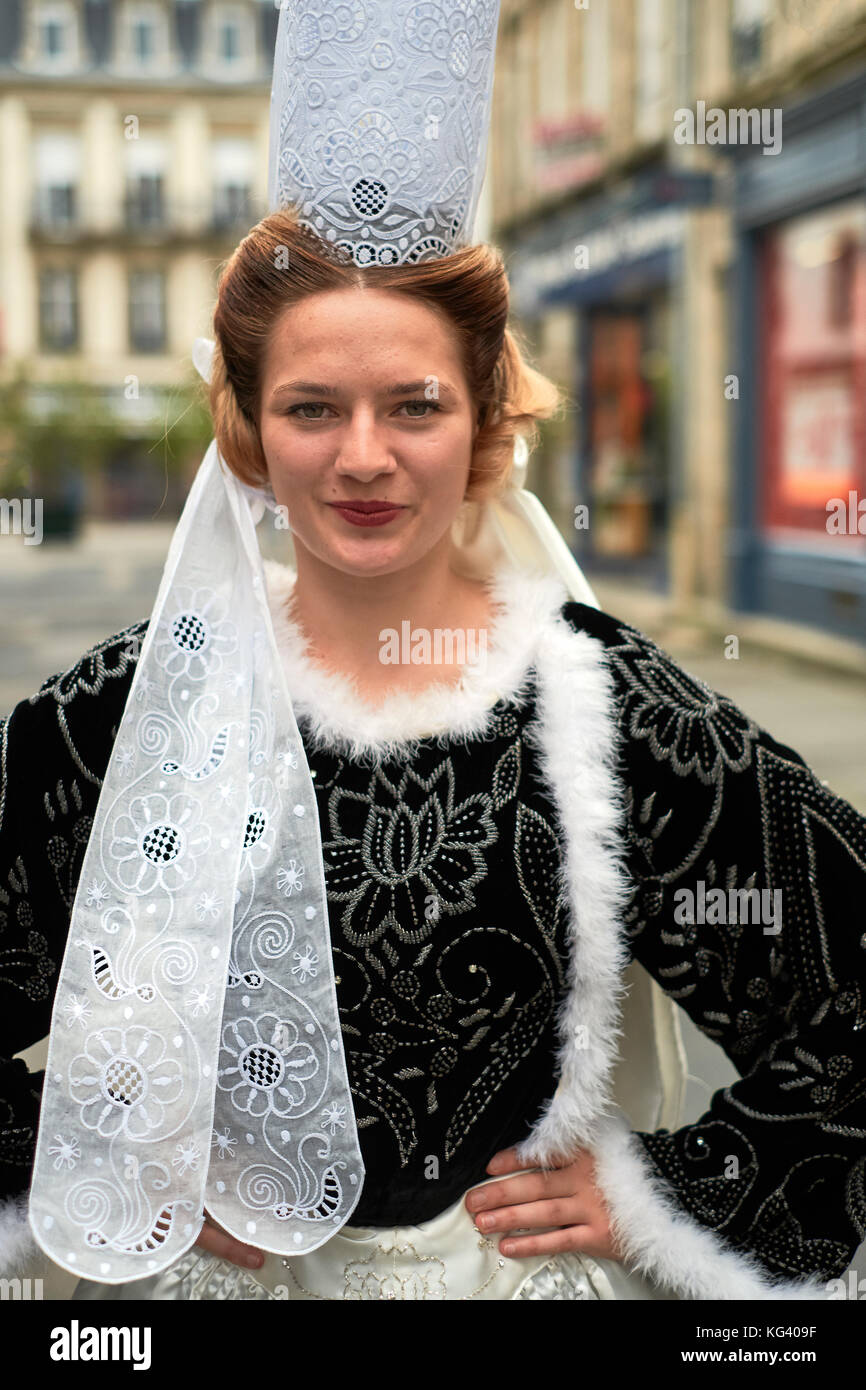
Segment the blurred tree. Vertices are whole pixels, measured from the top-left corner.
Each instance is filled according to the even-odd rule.
[[[72,535],[78,530],[85,496],[85,475],[101,472],[118,449],[136,445],[154,457],[154,467],[168,475],[182,477],[191,459],[199,460],[213,434],[205,392],[200,381],[174,388],[165,398],[160,415],[133,421],[113,409],[104,391],[74,379],[51,385],[48,396],[20,367],[14,378],[0,383],[0,496],[35,496],[43,499],[43,533]]]

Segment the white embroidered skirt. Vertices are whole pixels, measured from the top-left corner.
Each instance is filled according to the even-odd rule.
[[[421,1300],[498,1299],[555,1300],[670,1299],[674,1296],[615,1262],[572,1253],[504,1258],[497,1249],[504,1232],[489,1237],[479,1234],[462,1198],[430,1221],[417,1225],[380,1228],[345,1226],[315,1251],[301,1256],[286,1257],[268,1254],[262,1267],[252,1272],[212,1255],[196,1246],[160,1275],[116,1286],[81,1280],[71,1297],[78,1300],[125,1299],[196,1300]]]

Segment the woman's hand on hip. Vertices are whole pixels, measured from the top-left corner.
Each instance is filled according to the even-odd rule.
[[[574,1159],[557,1167],[511,1177],[472,1188],[466,1197],[465,1204],[481,1234],[490,1237],[520,1228],[552,1228],[536,1234],[509,1236],[499,1243],[500,1254],[517,1257],[574,1251],[598,1258],[622,1261],[622,1253],[610,1227],[610,1214],[597,1184],[593,1154],[587,1150],[580,1150]],[[487,1172],[496,1177],[525,1168],[528,1163],[518,1160],[514,1147],[498,1152],[487,1166]]]

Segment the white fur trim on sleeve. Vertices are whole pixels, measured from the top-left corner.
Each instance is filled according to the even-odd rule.
[[[36,1243],[29,1221],[29,1191],[0,1201],[0,1279],[30,1281],[29,1288],[21,1290],[21,1297],[48,1300],[68,1300],[79,1282],[77,1277],[55,1264]]]
[[[44,1258],[33,1237],[28,1218],[28,1192],[23,1193],[0,1201],[0,1274],[7,1277],[22,1276],[32,1272],[30,1267]]]
[[[621,1112],[603,1118],[592,1143],[598,1184],[610,1211],[612,1228],[628,1265],[688,1300],[818,1300],[829,1298],[828,1288],[816,1277],[774,1283],[753,1255],[734,1248],[679,1207],[664,1179],[656,1172]]]

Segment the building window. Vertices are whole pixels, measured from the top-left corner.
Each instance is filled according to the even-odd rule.
[[[765,531],[812,533],[823,540],[828,536],[828,504],[835,498],[847,503],[851,493],[866,497],[866,457],[862,445],[866,434],[866,201],[851,199],[793,217],[768,229],[762,237],[761,359],[765,374],[762,408],[762,524]],[[852,544],[863,543],[855,526]]]
[[[56,18],[50,18],[43,21],[40,26],[40,51],[42,56],[52,58],[62,54],[65,50],[67,37],[64,24]]]
[[[157,227],[164,223],[164,206],[163,183],[161,175],[139,175],[128,180],[126,191],[126,222],[129,229]]]
[[[731,15],[731,57],[733,74],[738,74],[751,71],[760,65],[765,55],[769,10],[768,0],[733,0]]]
[[[140,62],[148,62],[155,54],[155,39],[154,26],[149,20],[135,20],[132,26],[132,46],[133,56]]]
[[[167,18],[163,7],[148,0],[127,0],[122,9],[119,30],[121,63],[134,70],[152,69],[156,63],[172,65]]]
[[[250,139],[227,137],[215,140],[212,149],[212,161],[214,194],[213,221],[217,228],[228,228],[243,225],[249,227],[255,219],[252,210],[252,188],[255,163],[255,145]]]
[[[164,352],[166,344],[165,275],[161,270],[131,270],[129,278],[129,338],[130,350],[138,352]]]
[[[33,22],[30,43],[30,53],[37,65],[46,65],[53,68],[71,66],[77,61],[78,51],[77,12],[68,0],[44,0],[32,10]]]
[[[219,27],[219,33],[218,56],[222,62],[234,62],[240,57],[240,34],[239,25],[236,20],[222,20]]]
[[[68,352],[77,348],[79,337],[79,323],[77,271],[67,268],[49,268],[41,271],[39,279],[39,316],[41,349],[46,352]]]
[[[255,34],[251,23],[252,17],[250,13],[236,4],[232,5],[221,4],[214,7],[210,14],[210,28],[207,51],[211,53],[218,73],[221,69],[224,75],[238,76],[252,72],[256,57]]]
[[[248,223],[252,220],[251,203],[251,190],[248,183],[225,183],[215,188],[214,223],[218,228],[229,227]]]
[[[37,225],[45,227],[68,227],[74,225],[77,217],[77,195],[80,176],[80,141],[77,135],[58,132],[38,135],[34,144],[34,219]]]
[[[164,173],[167,163],[167,148],[164,140],[151,136],[141,136],[137,139],[126,142],[126,188],[125,199],[126,225],[130,230],[156,228],[164,225],[166,214],[164,192]]]
[[[76,190],[73,185],[56,183],[37,188],[35,203],[35,219],[38,225],[45,228],[56,228],[71,227],[75,224],[77,215]]]

